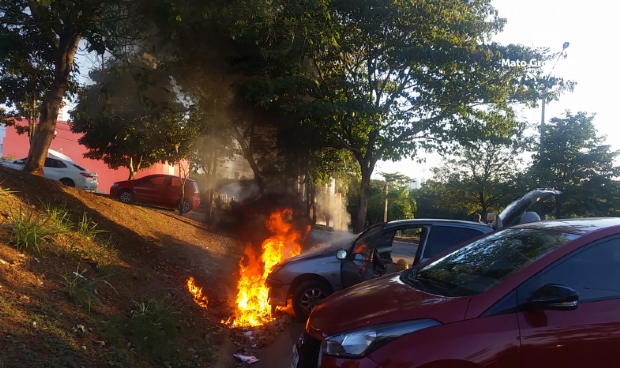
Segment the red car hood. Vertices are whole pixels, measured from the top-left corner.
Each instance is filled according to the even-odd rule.
[[[434,319],[442,323],[448,323],[463,320],[465,315],[470,298],[466,297],[455,298],[439,296],[421,291],[404,283],[400,279],[400,274],[394,274],[362,283],[334,294],[329,297],[320,305],[313,310],[308,321],[307,330],[314,337],[321,340],[327,336],[349,330],[385,323],[419,319]]]

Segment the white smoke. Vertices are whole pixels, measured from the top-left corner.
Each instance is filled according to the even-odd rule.
[[[324,224],[337,230],[347,230],[351,222],[351,217],[347,210],[347,202],[346,198],[340,194],[333,195],[323,190],[322,192],[318,193],[316,199],[317,223]]]

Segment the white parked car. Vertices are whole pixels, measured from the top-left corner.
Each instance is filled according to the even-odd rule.
[[[71,160],[64,159],[48,155],[45,161],[44,168],[44,177],[53,180],[58,180],[64,185],[86,190],[89,191],[96,191],[98,186],[98,177],[97,173],[92,172],[82,167]],[[6,161],[0,162],[0,165],[17,170],[23,169],[26,158],[13,161]]]

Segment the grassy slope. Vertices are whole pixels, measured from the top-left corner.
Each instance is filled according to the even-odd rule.
[[[242,251],[242,245],[237,241],[209,233],[200,223],[168,212],[126,205],[106,197],[62,186],[56,182],[0,168],[0,306],[0,367],[122,367],[187,366],[213,367],[218,359],[217,352],[225,333],[218,322],[230,315],[225,289],[234,290],[235,277],[230,276]],[[209,298],[209,308],[205,310],[194,303],[186,288],[186,281],[191,275]],[[40,241],[40,253],[32,246],[17,248],[19,241],[16,236],[41,235],[50,234]]]

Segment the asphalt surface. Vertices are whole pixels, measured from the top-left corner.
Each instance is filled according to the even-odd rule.
[[[289,325],[287,329],[280,333],[276,340],[269,346],[257,353],[256,356],[260,361],[252,365],[253,368],[290,368],[292,360],[292,347],[304,330],[305,324],[295,321]],[[395,263],[401,258],[406,260],[410,266],[413,262],[417,249],[417,244],[394,242],[392,245],[392,258]],[[310,243],[321,243],[328,242],[335,237],[343,236],[343,233],[331,233],[326,231],[314,230],[309,235]]]

